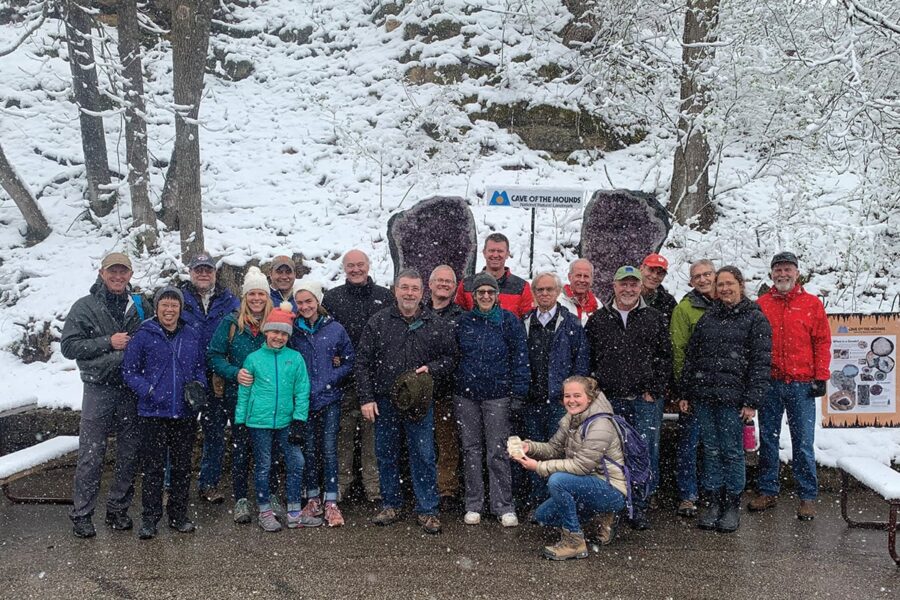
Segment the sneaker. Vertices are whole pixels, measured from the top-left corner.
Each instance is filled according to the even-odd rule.
[[[802,521],[810,521],[814,519],[816,515],[816,508],[814,500],[801,500],[798,507],[797,518]]]
[[[500,522],[503,527],[517,527],[519,524],[518,518],[514,512],[508,512],[500,516]]]
[[[431,534],[437,534],[441,533],[441,524],[437,515],[418,515],[417,520],[419,524],[426,533]]]
[[[281,531],[282,527],[273,510],[261,511],[258,516],[258,524],[265,532],[276,532]]]
[[[480,524],[481,520],[481,514],[477,512],[472,511],[468,511],[464,516],[464,523],[468,525],[476,525]]]
[[[276,494],[270,494],[270,505],[271,509],[276,515],[282,517],[286,515],[286,511],[285,507],[281,504],[279,499]]]
[[[345,522],[341,512],[336,503],[332,502],[328,502],[325,504],[324,517],[326,522],[329,527],[338,527],[343,526]]]
[[[79,538],[91,538],[95,536],[96,532],[91,518],[88,514],[88,516],[72,517],[73,527],[73,534]]]
[[[301,513],[307,516],[312,517],[319,517],[323,516],[324,512],[322,504],[320,498],[311,498],[306,504],[301,511]]]
[[[759,494],[749,502],[747,507],[750,512],[760,512],[775,507],[777,504],[778,497],[764,494]]]
[[[248,524],[252,521],[249,502],[246,498],[241,498],[236,501],[233,511],[233,521],[237,524]]]
[[[225,501],[225,496],[215,487],[210,487],[199,490],[199,498],[204,501],[214,504],[219,504]]]
[[[181,517],[179,518],[171,518],[169,521],[169,527],[180,533],[188,534],[189,533],[193,533],[196,529],[195,524],[186,517]]]
[[[302,511],[289,511],[286,516],[287,524],[288,528],[313,527],[317,527],[323,525],[323,519],[320,517],[315,517],[303,514]]]
[[[124,531],[133,529],[133,521],[127,513],[126,511],[116,511],[118,512],[107,511],[105,519],[105,524],[114,530]]]
[[[397,522],[401,519],[399,510],[392,508],[384,508],[376,515],[371,519],[372,523],[382,526],[387,526]]]
[[[157,526],[156,522],[148,519],[143,519],[138,535],[140,540],[148,540],[154,538],[157,534]]]
[[[694,501],[690,500],[682,500],[679,504],[676,511],[677,515],[682,517],[691,518],[695,517],[697,514],[697,507]]]

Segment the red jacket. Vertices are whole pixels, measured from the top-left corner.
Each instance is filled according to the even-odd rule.
[[[498,280],[499,290],[499,304],[501,308],[510,311],[520,318],[530,311],[533,307],[533,298],[529,283],[523,279],[513,275],[507,267],[503,276]],[[459,283],[455,301],[460,306],[467,311],[472,310],[474,305],[472,294],[475,275],[467,277]]]
[[[758,303],[771,324],[772,330],[772,378],[784,382],[809,382],[813,380],[827,381],[830,376],[831,338],[830,326],[822,303],[818,298],[806,292],[801,285],[797,285],[785,295],[779,294],[774,287],[758,299]]]

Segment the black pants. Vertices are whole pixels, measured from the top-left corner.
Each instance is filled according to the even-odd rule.
[[[193,447],[196,436],[196,420],[192,418],[175,419],[140,417],[141,443],[140,451],[142,478],[142,519],[158,523],[163,513],[162,498],[167,454],[171,465],[171,473],[169,497],[166,509],[170,520],[180,520],[186,517],[191,476]]]

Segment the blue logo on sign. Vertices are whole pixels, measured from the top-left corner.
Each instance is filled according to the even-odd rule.
[[[847,327],[845,326],[839,326],[838,331],[838,333],[848,333],[849,331]]]
[[[500,190],[494,192],[488,205],[497,206],[506,206],[510,205],[509,197],[506,191],[498,191]]]

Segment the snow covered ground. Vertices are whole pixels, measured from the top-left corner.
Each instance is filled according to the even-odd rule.
[[[210,46],[254,63],[254,74],[238,83],[209,76],[200,115],[206,249],[233,265],[301,251],[312,276],[331,286],[342,281],[339,256],[353,246],[370,254],[375,281],[387,283],[393,273],[385,231],[389,215],[435,193],[463,196],[470,201],[481,239],[490,230],[504,231],[512,241],[511,269],[524,275],[528,268],[529,212],[483,206],[479,196],[487,185],[553,185],[597,189],[628,188],[663,195],[670,177],[672,135],[654,131],[641,143],[580,165],[553,161],[492,122],[468,120],[487,103],[534,99],[564,106],[569,91],[564,86],[536,88],[511,72],[502,90],[470,78],[450,85],[413,85],[403,78],[407,66],[399,59],[411,49],[427,51],[421,59],[431,65],[452,64],[468,53],[451,40],[428,47],[372,23],[363,2],[272,0],[234,13],[241,26],[273,32],[283,28],[313,28],[308,44],[287,43],[268,33],[243,40],[214,36]],[[36,402],[39,406],[80,408],[80,384],[74,364],[60,356],[57,343],[50,362],[25,365],[9,350],[27,328],[47,324],[58,334],[67,310],[92,284],[100,258],[110,250],[131,248],[129,190],[122,184],[118,209],[95,224],[83,219],[81,150],[76,109],[70,98],[71,81],[60,24],[50,19],[24,46],[0,60],[0,139],[6,154],[36,195],[54,231],[51,237],[31,249],[23,247],[24,224],[11,199],[0,197],[0,339],[0,369],[4,373],[0,409]],[[678,297],[687,291],[688,262],[702,256],[741,267],[752,291],[765,281],[769,257],[782,248],[799,253],[804,271],[816,273],[807,289],[827,296],[828,311],[886,312],[900,289],[899,279],[876,271],[848,279],[848,247],[875,243],[878,231],[859,219],[860,209],[844,197],[856,182],[851,173],[812,172],[802,184],[803,204],[792,199],[802,192],[765,177],[742,184],[756,163],[753,154],[735,143],[722,158],[718,175],[721,188],[735,188],[719,197],[721,217],[707,234],[675,226],[663,251],[673,266],[665,285]],[[171,105],[171,57],[164,45],[148,52],[146,59],[150,155],[167,161],[175,137]],[[564,273],[579,239],[580,212],[560,209],[539,211],[533,268]],[[817,437],[819,461],[831,465],[844,453],[900,461],[900,430],[822,430]],[[137,259],[133,282],[146,290],[158,286],[163,271],[181,268],[177,231],[161,234],[161,253]],[[500,21],[481,23],[478,43],[493,50],[483,60],[508,60],[526,50],[546,59],[564,51],[557,43],[538,49],[525,40],[507,36],[505,54],[498,52]],[[125,171],[121,117],[113,111],[106,120],[110,167]],[[0,29],[0,49],[13,42],[21,30],[8,25]],[[165,169],[152,170],[151,196],[158,202]],[[421,126],[437,123],[447,141],[435,142]]]

